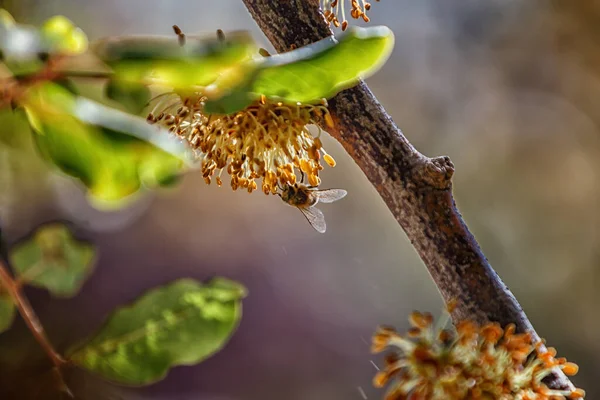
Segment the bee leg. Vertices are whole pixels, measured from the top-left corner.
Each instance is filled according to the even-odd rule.
[[[305,174],[304,173],[301,169],[300,173],[301,171],[301,176],[300,183],[303,183],[304,181]]]

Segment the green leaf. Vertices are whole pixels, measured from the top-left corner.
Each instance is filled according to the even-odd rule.
[[[68,78],[60,78],[52,81],[54,83],[60,86],[68,91],[72,94],[77,95],[79,95],[79,89],[74,81]]]
[[[251,78],[247,81],[241,80],[232,86],[229,81],[217,81],[206,89],[210,97],[204,106],[207,113],[229,114],[238,111],[263,95],[272,100],[293,104],[297,103],[316,104],[324,98],[330,98],[339,92],[352,86],[376,72],[389,57],[393,48],[394,38],[392,31],[388,27],[378,26],[368,28],[352,27],[337,41],[330,37],[298,49],[269,57],[254,60],[248,63],[246,70]],[[248,93],[246,105],[239,101],[241,95],[235,92]],[[214,92],[218,96],[210,96]]]
[[[40,30],[42,37],[47,44],[54,52],[58,52],[66,54],[79,54],[87,50],[88,45],[88,41],[87,37],[83,31],[75,26],[70,20],[63,16],[59,15],[50,18],[43,24]]]
[[[1,333],[9,329],[14,319],[15,313],[15,306],[11,298],[7,293],[0,289],[0,333]]]
[[[133,114],[140,114],[142,110],[146,107],[151,98],[151,93],[149,88],[145,85],[140,83],[124,82],[114,79],[110,79],[104,88],[106,97],[117,102],[123,106],[125,110]]]
[[[0,8],[0,31],[1,33],[1,29],[7,29],[14,26],[16,23],[13,16],[5,9],[4,8]]]
[[[23,150],[29,147],[31,140],[28,134],[30,129],[24,112],[20,109],[13,110],[9,108],[0,109],[0,145],[6,148],[17,150]]]
[[[257,51],[250,34],[241,31],[228,34],[226,40],[221,40],[216,37],[208,38],[187,38],[185,45],[181,46],[176,36],[138,36],[110,38],[99,41],[92,45],[92,49],[99,58],[112,67],[118,80],[136,83],[158,83],[179,90],[190,90],[196,86],[204,86],[214,81],[223,71],[234,66],[247,59]]]
[[[47,289],[54,295],[60,297],[72,297],[77,293],[92,270],[95,258],[95,252],[93,246],[88,243],[76,240],[67,227],[60,224],[49,224],[39,228],[31,238],[13,247],[9,255],[12,265],[20,280],[31,285]]]
[[[38,149],[45,158],[53,163],[63,172],[80,180],[88,188],[91,199],[97,207],[106,208],[118,207],[135,194],[144,186],[152,188],[161,185],[162,181],[168,182],[183,171],[185,166],[182,157],[186,157],[186,148],[177,140],[166,132],[148,124],[142,119],[100,104],[86,98],[75,96],[60,86],[50,83],[45,83],[29,90],[22,102],[27,114],[30,124],[35,130],[34,139]]]
[[[165,286],[151,290],[130,305],[117,310],[109,317],[105,325],[94,337],[81,347],[71,352],[70,359],[77,365],[100,375],[105,379],[128,385],[145,385],[153,383],[165,377],[170,368],[180,365],[194,365],[214,354],[226,344],[239,323],[242,310],[241,300],[245,295],[246,289],[238,283],[222,278],[217,278],[204,285],[191,279],[181,279]]]
[[[46,21],[41,28],[16,23],[10,14],[4,10],[0,8],[0,53],[7,68],[16,76],[32,74],[43,68],[45,64],[39,56],[51,54],[78,54],[84,52],[87,48],[88,41],[86,35],[70,21],[62,16],[55,16]]]
[[[390,55],[393,48],[394,38],[392,31],[386,27],[381,26],[365,28],[355,27],[348,30],[346,34],[339,39],[339,43],[332,45],[326,41],[314,44],[313,55],[306,49],[298,49],[299,54],[296,60],[287,53],[265,59],[265,66],[257,76],[253,86],[254,92],[272,98],[295,102],[310,103],[317,102],[324,98],[329,98],[341,91],[358,83],[359,79],[363,79],[371,75],[380,68]],[[303,57],[303,53],[308,56]]]
[[[162,130],[155,126],[148,124],[146,120],[98,103],[83,97],[76,97],[76,101],[71,111],[72,115],[81,121],[87,124],[101,129],[105,131],[110,130],[118,133],[121,138],[129,137],[126,141],[131,144],[132,143],[139,145],[146,143],[152,144],[156,149],[173,156],[180,160],[191,162],[190,154],[186,146],[178,139],[168,134],[167,130]],[[114,134],[111,139],[115,138]]]

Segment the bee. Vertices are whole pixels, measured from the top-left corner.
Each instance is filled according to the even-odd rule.
[[[347,191],[342,189],[329,189],[319,190],[314,187],[301,184],[296,184],[292,185],[287,185],[283,187],[281,193],[278,194],[284,202],[299,209],[313,228],[323,234],[326,230],[326,225],[324,216],[321,210],[315,207],[318,202],[327,203],[331,203],[341,199],[347,195]]]

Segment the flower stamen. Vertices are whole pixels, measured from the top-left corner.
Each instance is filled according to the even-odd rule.
[[[580,399],[586,395],[582,389],[568,390],[557,390],[548,388],[543,381],[557,367],[570,377],[578,372],[578,365],[556,357],[556,349],[550,348],[544,351],[543,341],[534,342],[531,333],[516,333],[513,323],[502,329],[498,323],[489,323],[481,326],[469,321],[458,323],[455,333],[434,325],[431,314],[414,312],[410,317],[411,328],[406,336],[401,336],[391,327],[379,327],[373,338],[372,352],[377,353],[393,348],[397,349],[387,354],[385,365],[375,376],[373,382],[376,387],[390,385],[385,400],[418,399],[468,399],[485,398],[503,400],[541,400]]]
[[[344,6],[345,0],[321,0],[321,9],[323,10],[323,14],[327,21],[329,23],[335,26],[336,28],[341,26],[344,32],[348,26],[348,22],[346,19],[345,8]],[[364,0],[350,0],[351,8],[350,14],[352,18],[356,20],[362,18],[364,22],[368,23],[370,20],[366,13],[371,9],[371,4]],[[341,15],[341,23],[339,18]],[[378,2],[381,0],[374,0]]]
[[[304,104],[287,105],[280,102],[273,103],[263,96],[243,110],[230,115],[205,114],[204,109],[205,96],[197,95],[184,98],[178,97],[173,103],[173,96],[162,96],[147,118],[148,122],[162,126],[189,143],[196,151],[201,164],[202,175],[207,184],[211,184],[213,175],[217,174],[216,185],[222,185],[221,174],[224,169],[231,177],[232,190],[245,189],[250,193],[258,189],[257,179],[262,179],[261,191],[266,194],[276,194],[278,185],[292,185],[298,181],[296,172],[305,173],[310,186],[318,186],[320,182],[319,171],[323,169],[321,158],[331,167],[335,166],[335,160],[324,149],[318,136],[314,138],[306,126],[311,124],[333,126],[333,121],[325,104],[310,105]]]

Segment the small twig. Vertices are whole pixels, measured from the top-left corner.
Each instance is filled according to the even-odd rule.
[[[23,294],[20,288],[8,271],[8,269],[4,261],[0,260],[0,285],[5,289],[12,299],[22,317],[35,338],[51,360],[55,367],[59,369],[67,363],[54,348],[47,337],[44,329],[36,314],[27,299]]]
[[[44,82],[56,81],[67,78],[100,79],[109,79],[115,74],[111,71],[96,71],[76,70],[62,69],[61,65],[68,59],[62,56],[58,56],[54,59],[49,59],[43,69],[29,75],[18,77],[10,76],[6,78],[0,79],[0,109],[9,105],[17,103],[19,98],[31,87]]]

